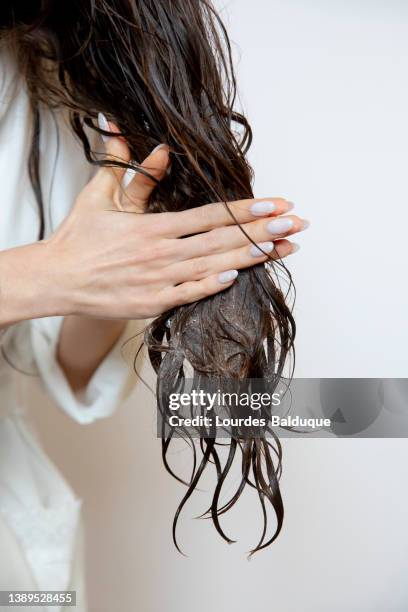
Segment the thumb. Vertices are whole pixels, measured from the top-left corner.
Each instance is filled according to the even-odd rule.
[[[98,126],[101,131],[101,135],[104,145],[104,150],[103,161],[112,161],[112,165],[101,166],[94,178],[94,183],[97,183],[111,198],[116,193],[123,179],[126,169],[115,165],[115,162],[129,163],[130,157],[130,151],[125,139],[120,135],[120,131],[114,123],[108,122],[105,116],[101,113],[98,114]]]
[[[122,195],[122,205],[128,209],[130,208],[134,211],[144,212],[150,196],[159,181],[164,178],[169,164],[169,147],[165,144],[160,144],[147,156],[140,166],[126,170],[122,180],[122,185],[124,192]]]

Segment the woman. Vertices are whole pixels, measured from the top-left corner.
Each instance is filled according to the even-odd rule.
[[[120,400],[128,373],[120,357],[128,320],[157,317],[147,337],[152,362],[170,390],[176,370],[187,356],[194,369],[243,376],[261,376],[268,370],[280,375],[293,342],[294,323],[284,297],[261,263],[283,258],[297,249],[286,237],[306,228],[306,221],[288,213],[293,206],[283,198],[253,199],[250,185],[251,173],[244,154],[251,137],[246,120],[233,110],[234,86],[228,89],[228,60],[217,32],[217,17],[207,2],[187,0],[66,2],[9,3],[1,9],[2,26],[0,112],[2,199],[0,234],[0,326],[2,333],[0,451],[0,529],[4,562],[0,583],[2,589],[77,589],[78,609],[85,609],[82,591],[79,515],[80,503],[47,458],[24,423],[23,377],[38,372],[51,396],[66,413],[83,424],[111,414]],[[264,340],[281,343],[279,356],[264,353]],[[260,485],[278,511],[281,503],[278,493]],[[244,451],[254,456],[254,473],[258,473],[256,443]],[[167,338],[168,361],[159,346]],[[217,454],[210,445],[205,461]]]

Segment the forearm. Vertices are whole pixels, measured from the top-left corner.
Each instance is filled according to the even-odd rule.
[[[116,342],[125,327],[126,321],[87,318],[68,314],[72,311],[69,295],[64,295],[63,284],[56,269],[53,265],[53,255],[49,253],[47,241],[0,251],[0,330],[24,320],[61,315],[65,315],[61,331],[57,352],[59,362],[72,388],[77,391],[85,386],[98,366]]]
[[[57,351],[57,359],[72,389],[77,391],[85,387],[97,368],[115,344],[124,329],[127,321],[117,320],[93,319],[80,316],[66,316],[63,321]]]

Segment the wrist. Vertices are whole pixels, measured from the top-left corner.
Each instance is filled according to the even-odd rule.
[[[67,300],[65,300],[56,278],[53,278],[50,254],[47,240],[36,243],[10,249],[0,252],[0,327],[11,325],[23,320],[67,314]]]

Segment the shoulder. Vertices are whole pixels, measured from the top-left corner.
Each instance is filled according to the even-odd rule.
[[[20,76],[17,59],[15,53],[8,49],[4,41],[0,41],[0,119],[12,100],[18,94],[19,90],[22,86],[22,80]]]

